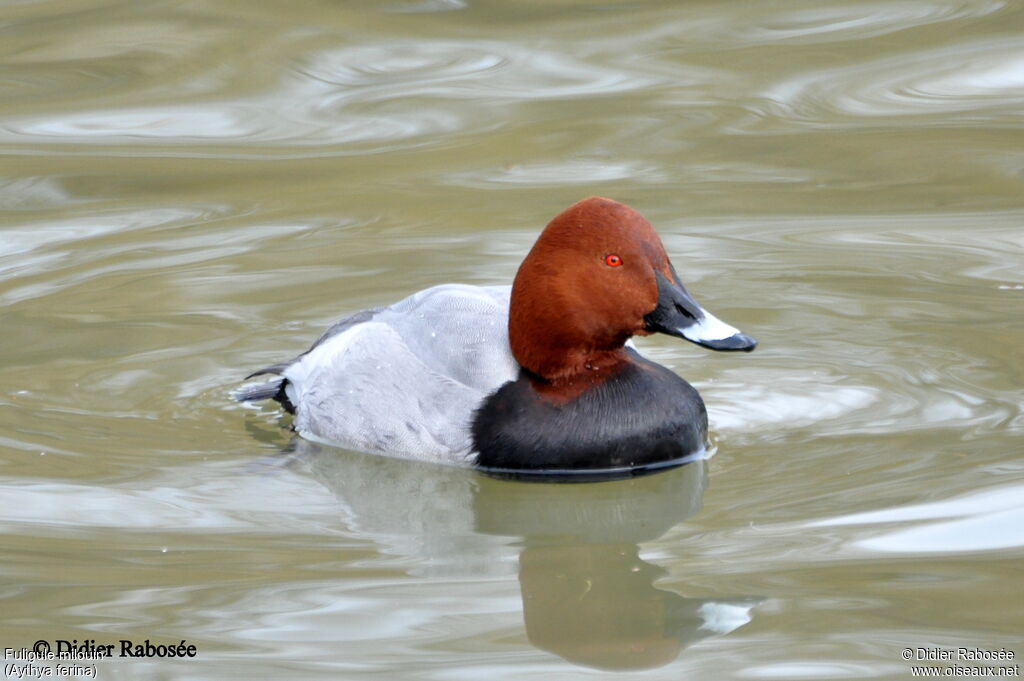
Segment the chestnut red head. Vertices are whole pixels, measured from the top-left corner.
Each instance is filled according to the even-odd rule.
[[[513,284],[509,322],[509,334],[512,351],[518,363],[537,376],[552,381],[568,378],[623,361],[622,346],[631,336],[663,331],[717,349],[752,349],[757,342],[707,314],[684,290],[657,234],[648,221],[628,206],[606,198],[590,197],[570,206],[547,225],[520,267]]]

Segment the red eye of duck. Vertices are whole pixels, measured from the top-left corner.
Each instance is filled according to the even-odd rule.
[[[604,260],[606,265],[610,267],[620,267],[623,263],[621,257],[615,254],[606,255]]]

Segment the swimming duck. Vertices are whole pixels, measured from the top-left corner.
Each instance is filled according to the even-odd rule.
[[[243,387],[235,396],[242,401],[273,399],[294,415],[293,428],[305,438],[357,450],[409,458],[470,465],[495,473],[519,476],[629,473],[675,465],[703,451],[707,440],[707,412],[698,391],[674,372],[639,355],[629,338],[661,332],[719,351],[753,350],[758,342],[705,311],[685,289],[652,225],[631,207],[609,199],[592,196],[569,207],[548,223],[520,267],[511,287],[446,284],[422,290],[392,305],[360,311],[332,325],[304,354],[254,372],[248,378],[269,374],[280,376],[270,382]]]

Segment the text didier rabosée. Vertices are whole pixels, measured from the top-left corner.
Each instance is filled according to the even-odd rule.
[[[991,660],[998,661],[1015,659],[1015,651],[1004,648],[994,649],[987,649],[960,647],[956,648],[926,648],[920,647],[907,650],[913,650],[913,659],[920,661],[982,661]]]
[[[192,658],[197,656],[197,647],[183,639],[178,642],[164,643],[154,643],[148,639],[141,642],[125,639],[119,640],[115,643],[98,643],[92,639],[81,641],[56,639],[52,644],[45,640],[37,641],[32,648],[21,651],[9,649],[5,649],[5,658],[24,659],[31,656],[36,658],[53,659],[85,658],[94,659],[118,657],[127,658],[168,658],[183,657]]]

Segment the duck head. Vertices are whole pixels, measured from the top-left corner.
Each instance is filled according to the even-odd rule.
[[[683,286],[655,230],[643,216],[620,202],[593,196],[568,207],[548,224],[520,267],[514,281],[510,302],[509,335],[512,352],[519,364],[539,378],[553,382],[601,371],[627,360],[622,346],[630,337],[658,332],[680,337],[714,350],[753,350],[758,342],[705,311]]]

